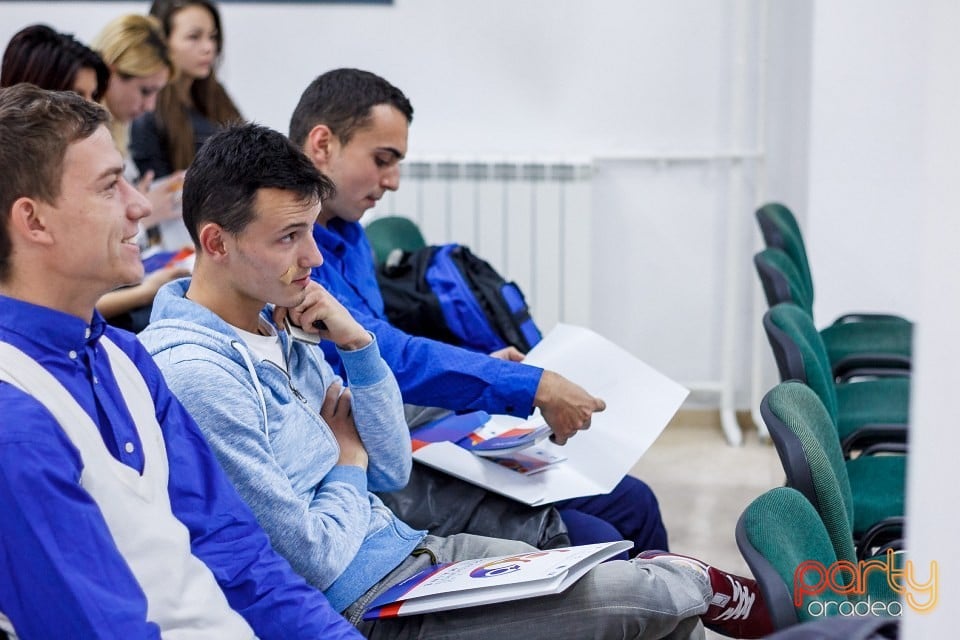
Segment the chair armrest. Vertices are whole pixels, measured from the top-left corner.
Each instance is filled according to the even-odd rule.
[[[845,382],[854,377],[868,376],[873,377],[890,377],[895,376],[906,377],[910,375],[912,363],[910,357],[883,353],[863,353],[843,358],[832,365],[834,379],[839,382]]]
[[[909,427],[905,424],[877,424],[865,425],[848,435],[841,443],[842,451],[845,458],[850,458],[850,451],[866,449],[872,445],[883,443],[907,443]]]
[[[867,456],[881,454],[900,454],[905,455],[909,453],[909,446],[907,442],[880,442],[867,446],[860,452],[859,456]]]
[[[885,519],[875,524],[857,540],[857,558],[862,560],[874,555],[878,547],[883,547],[898,539],[902,539],[905,522],[905,518],[900,516]]]
[[[873,321],[897,322],[904,323],[911,323],[905,317],[893,314],[888,314],[864,312],[853,312],[841,316],[834,320],[833,324],[842,324],[854,322]]]

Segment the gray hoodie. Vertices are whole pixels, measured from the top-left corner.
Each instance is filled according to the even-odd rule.
[[[317,347],[289,339],[285,332],[279,332],[288,365],[286,370],[253,354],[233,328],[208,309],[184,298],[190,281],[188,277],[163,286],[156,297],[149,326],[139,336],[165,376],[170,387],[198,423],[225,470],[270,537],[272,544],[308,582],[323,590],[336,610],[343,611],[402,561],[426,534],[402,523],[371,491],[394,491],[406,485],[412,464],[410,439],[404,418],[401,396],[392,373],[380,357],[376,341],[361,350],[340,352],[350,380],[354,421],[370,458],[367,472],[356,466],[338,465],[339,445],[319,413],[327,386],[338,380]],[[263,314],[270,320],[270,307]]]

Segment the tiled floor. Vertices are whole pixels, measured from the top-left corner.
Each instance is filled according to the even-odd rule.
[[[760,440],[751,424],[746,431],[745,444],[739,447],[729,447],[723,436],[716,412],[684,411],[680,412],[631,472],[651,485],[658,497],[669,535],[671,551],[695,556],[724,569],[750,576],[749,571],[736,546],[734,533],[737,520],[748,503],[766,490],[784,484],[783,471],[772,444]],[[707,638],[722,637],[708,632]]]

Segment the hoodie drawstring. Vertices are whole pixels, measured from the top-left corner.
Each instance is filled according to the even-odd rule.
[[[265,436],[269,441],[269,427],[267,413],[267,408],[264,393],[252,361],[244,344],[240,341],[236,340],[232,340],[230,345],[239,352],[250,374],[253,383],[261,406],[261,410],[263,418],[263,429]]]

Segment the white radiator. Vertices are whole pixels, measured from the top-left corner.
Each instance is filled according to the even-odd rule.
[[[588,162],[491,162],[440,160],[411,160],[401,165],[401,184],[398,192],[386,194],[376,207],[365,215],[364,223],[386,215],[403,215],[416,221],[429,245],[455,242],[469,246],[474,253],[487,261],[507,279],[515,281],[524,292],[533,316],[542,331],[547,332],[559,321],[589,326],[591,199],[590,183],[594,168]]]

